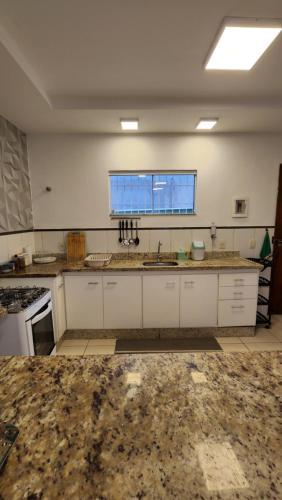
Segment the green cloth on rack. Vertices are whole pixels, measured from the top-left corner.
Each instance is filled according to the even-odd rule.
[[[264,239],[260,253],[260,258],[263,259],[270,255],[271,253],[271,244],[268,230],[266,230]]]

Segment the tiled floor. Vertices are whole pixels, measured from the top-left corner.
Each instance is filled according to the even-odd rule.
[[[272,326],[269,330],[262,327],[258,328],[254,337],[222,337],[216,338],[224,351],[235,352],[242,352],[265,351],[282,351],[282,315],[272,316]]]
[[[109,355],[114,354],[116,341],[115,339],[90,339],[92,340],[84,339],[72,339],[70,340],[64,340],[57,351],[57,355],[94,355],[92,354]]]
[[[282,315],[272,317],[272,327],[268,330],[264,328],[258,328],[255,337],[219,337],[217,339],[223,350],[227,352],[243,352],[266,351],[282,351]],[[64,340],[60,346],[57,352],[58,355],[110,355],[115,353],[115,349],[116,339],[71,339],[69,340]]]

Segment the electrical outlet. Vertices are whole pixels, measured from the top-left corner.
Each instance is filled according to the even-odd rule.
[[[249,249],[255,249],[256,247],[256,240],[254,239],[250,239],[249,244]]]
[[[219,249],[223,249],[222,250],[226,248],[226,244],[225,241],[221,240],[219,242]]]

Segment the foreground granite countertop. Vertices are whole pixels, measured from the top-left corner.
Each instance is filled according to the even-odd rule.
[[[237,499],[282,499],[281,472],[279,462],[281,458],[279,398],[281,394],[281,372],[279,365],[281,353],[219,353],[130,355],[74,357],[32,357],[2,358],[0,362],[0,420],[9,421],[19,426],[20,435],[0,476],[0,498],[5,500],[70,498],[87,500],[172,499],[230,500]]]
[[[147,267],[143,266],[143,261],[150,260],[150,257],[139,258],[117,259],[112,259],[108,266],[100,268],[91,268],[84,265],[84,262],[70,263],[60,260],[54,263],[46,264],[33,264],[17,272],[1,274],[0,278],[27,277],[55,277],[64,272],[111,272],[138,271],[153,272],[172,271],[174,272],[194,270],[234,270],[232,269],[260,270],[262,266],[254,262],[238,256],[232,257],[209,257],[202,261],[194,261],[190,259],[183,261],[177,261],[179,266],[171,267]],[[172,258],[167,260],[173,260]]]
[[[7,314],[7,309],[0,304],[0,319],[6,316]]]

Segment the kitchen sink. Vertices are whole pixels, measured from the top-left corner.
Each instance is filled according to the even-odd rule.
[[[179,264],[175,261],[145,261],[147,262],[143,262],[143,266],[150,267],[171,267],[176,266]]]

